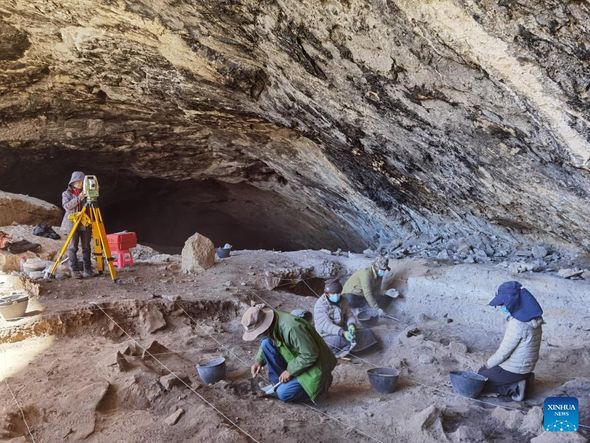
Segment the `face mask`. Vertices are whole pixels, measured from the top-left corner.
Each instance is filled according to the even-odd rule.
[[[334,303],[338,303],[340,301],[341,297],[341,295],[339,294],[328,294],[328,298],[330,302]]]
[[[377,275],[380,277],[383,277],[385,274],[385,270],[380,269],[380,270],[377,271]]]

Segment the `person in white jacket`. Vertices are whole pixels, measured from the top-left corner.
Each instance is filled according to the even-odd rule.
[[[542,335],[543,311],[533,295],[517,281],[501,283],[495,296],[488,304],[495,307],[500,307],[507,316],[506,330],[502,341],[498,349],[487,361],[484,367],[479,370],[479,374],[489,378],[483,391],[511,397],[515,402],[524,400],[527,381],[532,380],[534,367],[538,361]]]

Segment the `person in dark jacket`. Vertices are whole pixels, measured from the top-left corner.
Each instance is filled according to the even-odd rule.
[[[67,254],[70,269],[73,278],[92,277],[91,252],[91,248],[92,230],[90,226],[87,227],[80,224],[76,230],[68,247]],[[69,233],[74,224],[69,217],[82,209],[86,201],[86,197],[82,190],[85,174],[79,170],[72,173],[67,189],[62,194],[62,205],[65,211],[61,226],[62,231]],[[77,255],[78,247],[79,242],[82,250],[83,272],[80,274],[80,267]]]
[[[271,309],[260,304],[246,309],[241,322],[245,330],[242,338],[246,341],[252,341],[259,337],[263,337],[254,363],[251,368],[252,377],[258,375],[262,367],[266,366],[270,382],[274,385],[281,383],[275,390],[278,399],[287,402],[304,401],[308,399],[313,401],[321,394],[327,391],[332,381],[331,373],[336,365],[336,360],[329,348],[310,323],[302,318],[294,316],[288,313]]]
[[[489,304],[496,307],[500,306],[502,310],[507,316],[507,324],[504,337],[498,349],[488,360],[478,373],[488,378],[483,392],[496,393],[505,396],[510,396],[515,402],[524,400],[527,381],[532,380],[534,367],[538,361],[542,335],[543,311],[533,295],[517,281],[510,281],[500,285],[495,296]]]

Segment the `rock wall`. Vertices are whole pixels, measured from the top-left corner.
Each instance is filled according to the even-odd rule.
[[[22,194],[16,194],[0,191],[0,226],[5,226],[13,223],[18,224],[29,224],[33,225],[43,223],[53,226],[61,224],[63,215],[63,211],[59,208],[42,200]]]
[[[9,190],[27,186],[22,174],[28,170],[54,181],[77,165],[92,173],[180,180],[209,180],[247,184],[279,195],[316,218],[336,217],[343,230],[357,233],[352,243],[378,244],[411,232],[439,234],[487,232],[515,239],[521,234],[548,235],[590,249],[588,233],[590,178],[590,127],[588,122],[590,79],[589,7],[586,2],[543,0],[506,1],[470,0],[372,0],[282,1],[224,0],[197,2],[178,0],[66,0],[61,2],[9,0],[0,7],[0,187]]]

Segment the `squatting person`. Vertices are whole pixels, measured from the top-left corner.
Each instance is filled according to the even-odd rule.
[[[287,402],[304,401],[308,399],[313,401],[321,394],[327,391],[332,381],[331,373],[337,362],[329,348],[310,323],[303,319],[284,312],[271,309],[260,304],[247,309],[243,316],[241,321],[245,331],[242,338],[246,341],[252,341],[260,337],[262,338],[255,362],[250,369],[254,378],[264,366],[266,367],[270,382],[274,385],[281,383],[275,390],[278,399]]]
[[[383,278],[386,272],[392,270],[389,266],[389,259],[380,255],[371,266],[355,271],[345,283],[343,289],[344,296],[352,308],[361,308],[367,305],[376,309],[381,316],[384,312],[379,305],[384,303],[385,296],[383,295],[382,286]]]
[[[342,299],[342,285],[336,280],[331,280],[326,282],[323,293],[316,302],[314,306],[314,325],[317,331],[336,356],[343,355],[350,351],[352,346],[356,344],[356,335],[357,329],[356,320],[346,300]]]

